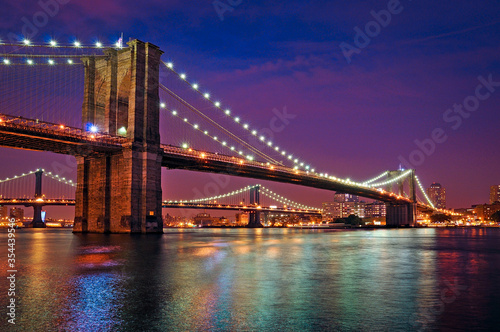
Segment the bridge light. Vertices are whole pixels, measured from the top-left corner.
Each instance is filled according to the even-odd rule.
[[[199,86],[199,85],[195,83],[192,85],[193,89],[197,90]]]
[[[247,124],[245,124],[243,125],[244,129],[248,129],[249,127],[249,125]]]
[[[179,75],[181,79],[185,80],[186,78],[186,74],[183,73]]]
[[[239,117],[236,117],[234,118],[235,122],[239,123],[240,119]]]
[[[103,46],[101,42],[97,41],[95,45],[97,48],[101,48]]]
[[[284,157],[286,155],[286,151],[282,151],[281,153]]]
[[[291,155],[289,155],[288,158],[290,160],[294,157]]]
[[[69,59],[68,58],[68,62],[67,60],[68,64],[72,65],[70,64],[73,64],[73,60]]]
[[[23,44],[29,46],[31,43],[29,39],[24,39],[23,42]]]
[[[217,141],[217,136],[215,136],[214,135],[213,140]]]
[[[262,141],[266,140],[265,139],[265,137],[264,136],[260,136],[259,140],[260,139]]]
[[[61,129],[65,129],[65,126],[64,125],[60,125],[59,128]]]
[[[187,143],[183,143],[182,146],[182,148],[187,149],[189,147]]]
[[[193,127],[194,129],[198,129],[199,128],[198,124],[194,124]]]
[[[275,149],[275,151],[279,151],[279,147],[277,146],[273,149]]]
[[[167,62],[167,67],[171,69],[173,68],[173,64],[174,63],[170,62],[168,64]]]
[[[267,144],[268,146],[272,146],[272,142],[270,141],[268,141]]]
[[[188,122],[188,119],[186,118],[184,118],[184,122]]]
[[[208,135],[208,131],[204,131],[204,134],[207,135]]]
[[[118,129],[118,134],[121,135],[125,135],[127,134],[127,130],[123,125],[122,127]]]
[[[177,115],[177,111],[175,110],[173,110],[172,113],[173,115]]]
[[[167,107],[166,106],[166,104],[164,103],[160,103],[160,107],[163,108]]]
[[[81,47],[81,43],[79,41],[75,41],[74,44],[75,47]]]
[[[257,131],[255,130],[253,130],[252,133],[252,135],[256,136],[257,135]]]
[[[216,107],[220,107],[220,102],[218,101],[216,101],[215,104]]]
[[[33,65],[34,64],[33,60],[29,59],[27,61],[28,66],[29,65]]]
[[[226,109],[225,112],[226,115],[230,115],[231,113],[232,112],[228,109]]]
[[[94,125],[93,124],[90,128],[90,131],[94,133],[96,133],[98,131],[98,127]]]
[[[223,146],[226,146],[227,144],[224,140],[222,143]]]
[[[49,44],[51,45],[49,46],[56,47],[57,46],[57,42],[54,40],[50,40]]]
[[[9,65],[10,64],[10,60],[8,59],[3,59],[3,63],[6,65]]]
[[[210,98],[210,94],[209,93],[205,93],[204,96],[207,100],[208,99]]]
[[[55,64],[54,60],[50,59],[48,61],[49,66],[50,65],[54,65]]]

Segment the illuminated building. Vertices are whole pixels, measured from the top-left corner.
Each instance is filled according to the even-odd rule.
[[[365,205],[365,217],[370,218],[386,217],[386,207],[385,203],[381,202],[374,202]]]
[[[446,190],[445,188],[441,186],[441,184],[434,182],[427,190],[427,194],[432,202],[436,208],[441,209],[445,209],[446,207]]]
[[[500,202],[500,185],[494,185],[490,187],[490,204],[494,204],[496,202]]]
[[[496,203],[492,204],[487,204],[477,205],[475,208],[475,212],[477,216],[477,218],[483,221],[492,219],[491,218],[491,214],[492,216],[495,212],[500,211],[500,203]]]
[[[24,222],[24,209],[15,207],[10,209],[10,218],[15,218],[15,221],[18,222]]]
[[[8,210],[7,206],[0,206],[0,220],[7,219],[8,217]]]

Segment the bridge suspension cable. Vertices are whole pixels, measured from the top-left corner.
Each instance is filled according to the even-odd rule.
[[[321,210],[320,208],[308,206],[291,200],[272,191],[263,186],[261,186],[262,191],[260,192],[264,195],[283,204],[286,204],[291,206],[295,208],[309,210]]]
[[[0,183],[3,183],[14,180],[24,177],[28,176],[35,173],[35,172],[41,170],[39,169],[35,170],[37,171],[30,171],[27,173],[23,173],[20,175],[16,175],[10,178],[8,177],[2,180],[0,180]]]
[[[70,186],[72,187],[76,187],[78,185],[71,180],[66,180],[66,178],[62,177],[61,177],[58,175],[54,175],[50,172],[46,173],[44,171],[43,175],[48,177]]]
[[[390,171],[386,171],[377,176],[369,180],[362,182],[362,184],[367,185],[382,178],[388,174],[389,172]]]
[[[399,180],[404,178],[411,174],[412,170],[410,169],[409,169],[398,176],[389,180],[386,181],[373,184],[371,184],[368,186],[374,187],[378,187],[387,185],[399,181]]]
[[[437,209],[436,208],[433,203],[427,195],[417,175],[415,175],[415,179],[417,183],[420,190],[429,204],[433,209]]]
[[[180,79],[190,86],[197,92],[202,96],[209,102],[217,109],[223,112],[227,116],[231,118],[234,122],[240,124],[242,128],[250,133],[264,143],[266,147],[270,148],[284,156],[293,163],[298,170],[299,166],[304,168],[306,170],[310,170],[312,166],[307,165],[304,161],[299,160],[298,158],[294,158],[294,154],[288,154],[288,157],[286,151],[281,149],[277,146],[269,139],[265,135],[259,134],[258,130],[250,128],[250,125],[242,120],[239,116],[233,116],[230,109],[223,109],[220,102],[215,100],[211,97],[209,93],[202,93],[199,89],[199,83],[189,83],[187,80],[187,76],[183,73],[179,73],[175,70],[172,62],[165,63],[167,62],[162,61],[162,62],[166,68],[174,73]],[[314,170],[310,171],[314,172]]]
[[[218,128],[224,132],[230,137],[244,146],[251,151],[267,160],[272,162],[276,164],[280,163],[274,159],[266,154],[260,151],[221,125],[216,122],[193,106],[184,100],[162,84],[160,84],[160,88],[192,111],[196,113],[213,125]],[[177,113],[174,114],[172,109],[172,115],[177,115]]]
[[[233,191],[229,193],[218,195],[210,197],[197,199],[187,200],[177,200],[173,201],[173,200],[166,201],[164,202],[173,203],[197,203],[211,201],[215,200],[232,196],[246,192],[260,185],[252,185],[254,186],[249,186]]]

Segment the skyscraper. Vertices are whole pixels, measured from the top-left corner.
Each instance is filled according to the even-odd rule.
[[[436,208],[443,209],[447,208],[446,207],[446,190],[445,188],[441,186],[441,184],[435,182],[431,184],[431,185],[427,190],[427,194],[432,202]]]
[[[500,201],[500,185],[494,185],[490,187],[490,204],[492,204],[498,201]]]

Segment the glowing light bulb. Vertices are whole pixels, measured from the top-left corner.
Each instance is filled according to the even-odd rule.
[[[210,94],[209,93],[205,93],[204,96],[207,100],[208,99],[210,98]]]
[[[95,45],[97,48],[101,48],[103,46],[101,42],[97,41]]]
[[[180,78],[184,80],[186,79],[186,74],[182,73],[181,75],[180,73]]]
[[[173,64],[174,63],[170,62],[168,64],[167,62],[167,67],[171,69],[173,68]]]
[[[195,83],[192,85],[193,89],[197,90],[199,87],[199,85]]]
[[[220,107],[220,102],[216,101],[218,102],[215,102],[215,106],[218,107]]]
[[[81,43],[79,41],[75,41],[74,44],[75,47],[81,47]]]
[[[68,64],[73,64],[73,60],[69,59],[68,58],[68,62],[67,60]]]
[[[173,110],[172,113],[173,115],[177,115],[177,111],[175,110]]]
[[[48,61],[49,66],[50,65],[54,65],[55,64],[54,60],[50,59]]]
[[[28,46],[31,44],[30,40],[26,39],[25,40],[24,38],[23,43]]]
[[[55,40],[51,40],[49,43],[52,47],[56,47],[57,46],[57,42]]]
[[[90,131],[94,133],[96,133],[98,131],[98,127],[94,125],[93,124],[90,128]]]
[[[163,108],[167,107],[166,106],[166,104],[164,103],[160,103],[160,107]]]
[[[226,115],[230,115],[231,113],[232,112],[228,109],[226,109],[225,112]]]
[[[10,64],[10,60],[8,59],[4,59],[3,62],[4,64],[9,65]]]
[[[32,61],[34,60],[28,59],[27,62],[28,65],[33,65],[34,62]]]

